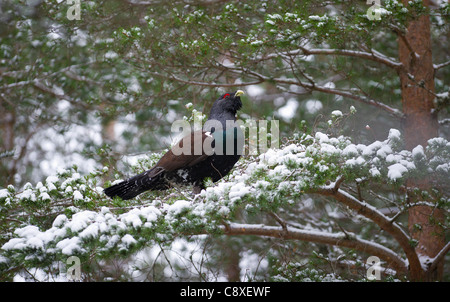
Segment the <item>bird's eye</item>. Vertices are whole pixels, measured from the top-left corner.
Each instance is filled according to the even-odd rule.
[[[223,97],[224,100],[225,98],[230,96],[231,95],[227,93],[227,95],[226,93]]]

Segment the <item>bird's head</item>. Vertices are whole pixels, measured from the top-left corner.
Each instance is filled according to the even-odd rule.
[[[220,96],[215,102],[212,107],[210,116],[216,114],[216,113],[220,114],[226,112],[235,115],[237,111],[241,109],[242,105],[242,100],[241,102],[240,96],[244,94],[244,91],[240,90],[236,90],[238,91],[226,93]]]

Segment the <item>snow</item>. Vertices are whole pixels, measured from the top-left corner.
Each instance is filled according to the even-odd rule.
[[[326,134],[319,132],[317,132],[315,136],[316,140],[318,140],[319,143],[324,144],[322,143],[327,143],[329,142],[329,138]]]
[[[335,110],[331,112],[331,116],[335,118],[340,117],[344,116],[343,115],[342,111],[338,110]]]
[[[131,77],[129,80],[130,83],[128,84],[127,91],[131,93],[140,93],[142,90],[142,88],[137,78],[135,77]]]
[[[442,93],[438,93],[437,92],[436,97],[441,99],[445,99],[449,98],[449,91],[447,91]]]
[[[435,170],[438,172],[443,173],[449,173],[450,171],[450,163],[443,163],[445,164],[441,164],[437,166],[436,166]]]
[[[130,225],[135,228],[141,227],[143,223],[140,217],[141,217],[141,211],[138,209],[133,209],[131,211],[120,216],[121,221],[127,225]]]
[[[102,238],[103,240],[101,241],[107,241],[106,245],[104,246],[107,248],[113,248],[120,240],[120,236],[115,234],[116,235],[114,235],[110,237]]]
[[[332,89],[336,88],[336,86],[334,82],[328,82],[324,84],[323,87],[327,88],[331,88]]]
[[[376,7],[371,11],[375,14],[382,15],[382,16],[387,15],[391,15],[392,13],[391,11],[384,9],[386,8],[380,7]],[[405,11],[408,12],[408,10]]]
[[[254,98],[264,94],[266,91],[262,86],[258,85],[251,85],[246,87],[246,92],[250,98]]]
[[[422,145],[419,145],[412,149],[412,155],[415,160],[419,160],[424,158],[425,156],[425,154],[424,149]]]
[[[51,198],[48,193],[45,192],[40,195],[40,196],[43,201],[50,201],[51,199]]]
[[[55,32],[51,32],[46,36],[50,39],[48,40],[57,40],[62,38],[63,37],[59,34]]]
[[[99,232],[99,226],[97,223],[93,223],[93,224],[88,225],[83,231],[79,233],[79,237],[82,239],[90,238],[94,238],[98,236]]]
[[[16,229],[15,233],[20,236],[23,237],[28,238],[36,236],[39,232],[39,228],[35,226],[31,225],[30,225],[23,228]]]
[[[283,18],[280,14],[276,13],[274,14],[268,14],[268,18],[274,20],[283,20]]]
[[[26,200],[36,201],[36,196],[33,191],[32,189],[27,189],[18,195],[18,197],[21,201]]]
[[[177,214],[179,214],[189,207],[190,205],[189,201],[185,200],[177,200],[174,204],[170,205],[168,211],[169,212],[176,215]]]
[[[80,246],[81,242],[80,238],[78,237],[74,237],[70,238],[67,238],[60,241],[56,244],[56,247],[61,250],[61,253],[69,256],[74,255],[76,251],[77,252],[82,250]]]
[[[79,232],[81,231],[89,225],[95,219],[96,215],[96,213],[92,211],[82,211],[84,212],[80,212],[73,215],[72,220],[67,223],[66,226],[68,228],[73,232]]]
[[[402,178],[403,174],[405,174],[408,170],[406,167],[401,164],[397,163],[388,167],[388,175],[387,175],[389,179],[394,181],[400,178]]]
[[[77,201],[83,201],[84,199],[83,195],[79,192],[81,191],[75,190],[73,194],[74,200]]]
[[[381,172],[377,169],[379,168],[373,167],[369,170],[370,175],[373,177],[377,177],[381,175]]]
[[[365,162],[364,158],[360,156],[359,155],[356,159],[354,158],[348,159],[345,163],[345,165],[351,167],[360,166],[364,164]]]
[[[363,147],[362,155],[367,156],[372,156],[376,151],[377,150],[383,147],[384,144],[383,143],[379,141],[375,141],[375,142],[366,147]]]
[[[311,15],[308,17],[310,20],[319,21],[326,21],[328,20],[328,16],[326,15],[321,16],[315,15]]]
[[[232,187],[231,188],[229,193],[229,197],[231,201],[235,201],[242,198],[245,195],[250,193],[251,192],[249,187],[245,186],[245,184],[243,183],[238,183]]]
[[[78,46],[83,47],[87,45],[88,43],[88,39],[89,35],[84,31],[80,29],[77,29],[74,35],[72,35],[71,40],[75,42]]]
[[[401,134],[399,130],[395,129],[391,129],[389,130],[388,139],[392,141],[397,141],[401,139]]]
[[[109,50],[109,51],[105,53],[105,58],[108,59],[114,59],[118,57],[118,54],[115,52],[111,50]]]
[[[4,250],[20,250],[26,248],[27,246],[22,238],[13,238],[11,239],[1,247]]]
[[[57,216],[53,222],[52,227],[58,228],[56,227],[61,227],[66,223],[68,222],[68,219],[66,215],[63,215],[61,214]]]
[[[351,145],[346,146],[342,152],[343,155],[347,157],[349,157],[354,156],[358,154],[358,151],[355,145],[353,144],[349,144]]]
[[[122,237],[121,242],[124,243],[126,247],[130,247],[132,245],[137,243],[137,242],[130,234],[126,234],[126,235]]]
[[[322,152],[328,155],[335,154],[339,154],[341,151],[336,148],[336,147],[331,144],[324,143],[323,145],[322,143],[321,150]]]
[[[293,98],[290,98],[284,106],[279,108],[277,111],[277,116],[281,117],[284,121],[289,122],[296,116],[296,112],[299,106],[299,104],[297,100]]]
[[[9,193],[7,189],[1,189],[0,192],[0,199],[1,199],[9,197]]]
[[[385,158],[385,157],[393,152],[391,147],[388,145],[383,145],[377,150],[376,154],[377,156]]]
[[[66,186],[64,192],[67,194],[69,194],[73,192],[73,188],[70,186]],[[63,189],[63,186],[62,187]]]
[[[317,100],[309,100],[305,102],[305,106],[306,110],[309,114],[315,114],[323,108],[323,105],[321,101]]]
[[[147,222],[155,222],[160,214],[161,216],[161,211],[155,207],[153,206],[147,206],[149,207],[142,208],[141,211],[141,215],[145,218]]]
[[[55,230],[51,229],[47,232],[40,232],[39,228],[35,226],[30,225],[23,228],[16,229],[15,234],[21,237],[17,238],[14,238],[2,246],[2,249],[6,250],[17,249],[25,249],[30,248],[35,249],[44,248],[45,244],[55,239],[55,237],[50,233],[54,233],[56,236],[61,235],[61,232],[55,232]]]
[[[30,238],[27,242],[27,246],[28,246],[32,248],[43,248],[44,246],[44,244],[42,240],[36,237],[32,237],[34,238]]]
[[[45,249],[47,244],[52,241],[57,240],[56,249],[47,250],[55,252],[59,250],[62,254],[68,255],[83,252],[83,240],[99,238],[106,243],[106,248],[113,248],[116,244],[120,244],[121,249],[127,248],[137,242],[131,235],[127,234],[120,238],[116,234],[108,235],[113,230],[120,231],[126,229],[128,225],[133,228],[141,227],[143,224],[141,218],[147,219],[146,227],[153,227],[152,222],[155,222],[162,212],[153,206],[139,208],[133,209],[123,214],[116,216],[110,212],[108,208],[103,207],[100,213],[89,211],[82,211],[73,215],[69,220],[66,215],[58,215],[55,219],[51,228],[45,231],[41,231],[35,226],[29,226],[17,229],[15,233],[20,238],[14,238],[10,240],[2,246],[2,250],[19,250],[28,248]],[[189,205],[185,200],[181,200],[170,206],[168,212],[174,213],[178,213]],[[63,238],[68,235],[67,230],[73,235],[68,238]]]
[[[261,256],[257,254],[252,251],[243,251],[240,255],[239,267],[240,269],[240,276],[241,281],[245,282],[247,278],[255,273],[255,270],[266,270],[269,266],[269,261],[265,258],[261,259]],[[252,281],[251,279],[247,281]]]

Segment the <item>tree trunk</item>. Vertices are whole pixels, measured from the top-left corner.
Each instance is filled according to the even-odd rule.
[[[428,139],[438,136],[438,121],[434,109],[435,88],[434,81],[434,69],[432,59],[430,24],[429,16],[425,15],[418,18],[409,23],[406,34],[399,33],[399,59],[405,67],[400,73],[403,113],[405,114],[404,129],[406,148],[410,150],[419,145],[426,146]],[[425,205],[413,205],[419,201],[433,202],[433,200],[423,200],[420,194],[412,193],[414,188],[427,191],[431,188],[430,182],[427,178],[419,180],[413,179],[407,180],[407,187],[411,189],[408,198],[412,206],[409,212],[409,230],[413,239],[417,241],[416,252],[422,257],[433,258],[445,246],[445,240],[440,222],[443,222],[444,216],[441,209]],[[411,267],[411,278],[416,281],[423,280],[434,280],[442,278],[443,262],[435,272],[427,272],[420,268]],[[430,1],[424,0],[424,4],[428,6]],[[403,4],[407,6],[408,0],[403,0]]]
[[[438,136],[438,124],[437,115],[433,113],[435,93],[434,76],[434,69],[432,59],[431,39],[430,28],[430,21],[428,16],[423,16],[411,22],[406,33],[399,38],[399,53],[400,59],[406,70],[400,74],[403,111],[405,115],[405,130],[406,147],[410,150],[418,145],[425,146],[430,138]]]
[[[15,110],[0,98],[0,153],[4,153],[4,156],[9,158],[0,159],[0,175],[2,175],[0,182],[0,188],[5,188],[9,184],[13,184],[16,167],[10,164],[14,155],[14,141],[15,135],[14,128],[16,121]],[[8,151],[11,155],[5,155]]]
[[[225,249],[226,253],[225,255],[226,259],[225,264],[224,262],[225,267],[224,267],[228,282],[239,282],[240,280],[240,265],[239,267],[240,259],[239,251],[240,250],[235,247],[230,247]]]

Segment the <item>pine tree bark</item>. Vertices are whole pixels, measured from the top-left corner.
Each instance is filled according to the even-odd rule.
[[[406,148],[410,150],[419,145],[426,146],[429,139],[437,136],[439,126],[434,103],[435,96],[434,71],[432,59],[430,20],[428,15],[423,15],[410,22],[406,33],[398,32],[399,58],[404,67],[400,72],[400,77],[403,111],[405,115],[404,124],[404,131]],[[434,202],[430,200],[424,200],[421,194],[414,194],[414,188],[427,191],[431,188],[430,179],[411,179],[407,181],[407,187],[411,189],[408,197],[411,207],[408,214],[409,230],[412,237],[417,242],[416,251],[423,260],[423,257],[433,258],[445,246],[445,240],[440,222],[443,222],[444,216],[442,210],[431,206],[414,204],[420,201]],[[435,272],[429,272],[419,267],[410,267],[411,279],[416,281],[423,280],[436,280],[442,278],[443,263],[441,263]],[[429,0],[424,0],[424,5],[429,6]],[[403,4],[407,6],[409,1],[403,0]]]
[[[14,128],[16,121],[16,117],[15,112],[13,107],[4,100],[0,97],[0,153],[5,152],[14,152],[14,143],[15,133]],[[14,176],[16,172],[16,165],[9,165],[10,160],[6,160],[0,161],[0,174],[5,176],[0,178],[0,188],[6,188],[6,185],[13,184],[14,180]],[[13,158],[13,155],[8,156]]]

